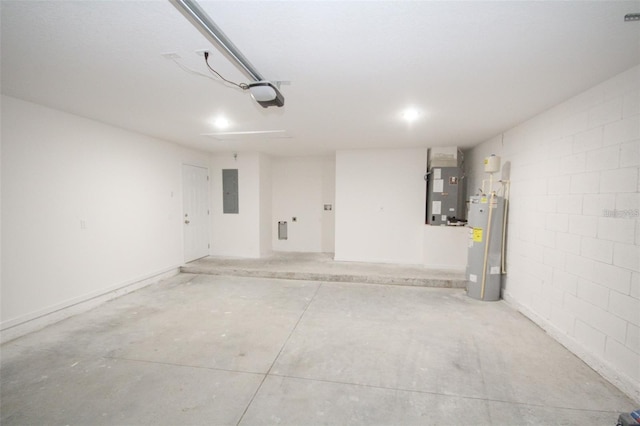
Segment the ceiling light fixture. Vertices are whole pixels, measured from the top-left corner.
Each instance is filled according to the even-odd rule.
[[[213,125],[217,128],[222,130],[228,128],[230,124],[230,122],[227,118],[223,117],[218,117],[213,121]]]
[[[269,106],[276,106],[280,107],[284,105],[284,98],[275,85],[265,79],[213,21],[194,0],[169,0],[173,5],[211,42],[220,48],[225,56],[232,61],[237,64],[242,71],[256,82],[248,85],[252,95],[260,105],[266,108]],[[268,92],[264,89],[257,89],[257,94],[252,90],[252,86],[259,87],[269,87]]]
[[[418,119],[420,114],[416,109],[412,108],[408,108],[402,112],[402,118],[406,121],[410,123],[411,123]]]

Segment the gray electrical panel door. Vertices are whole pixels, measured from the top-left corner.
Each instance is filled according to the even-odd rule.
[[[500,197],[483,195],[470,197],[468,224],[469,232],[468,265],[466,269],[467,293],[470,297],[481,300],[490,301],[500,300],[502,276],[502,245],[504,210],[504,198]]]
[[[223,202],[223,213],[228,214],[235,214],[239,213],[239,205],[238,182],[238,169],[223,169],[222,172]]]
[[[447,222],[453,218],[460,219],[464,219],[464,203],[460,196],[462,193],[462,185],[460,181],[461,175],[461,169],[457,167],[433,167],[430,171],[428,178],[427,209],[427,223],[433,225],[447,225]]]

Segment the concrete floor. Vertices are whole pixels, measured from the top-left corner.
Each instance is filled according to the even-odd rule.
[[[190,424],[231,425],[287,424],[292,425],[379,425],[532,424],[615,425],[619,413],[635,409],[633,402],[523,316],[502,303],[471,300],[459,289],[284,280],[246,277],[183,274],[114,300],[94,309],[1,346],[1,424],[6,425]]]

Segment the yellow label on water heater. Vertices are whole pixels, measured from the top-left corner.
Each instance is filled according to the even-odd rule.
[[[483,229],[481,228],[473,228],[473,241],[476,242],[482,242],[483,236]]]

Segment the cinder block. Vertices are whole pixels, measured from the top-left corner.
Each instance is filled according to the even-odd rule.
[[[583,237],[581,245],[581,255],[587,258],[606,263],[613,263],[613,252],[614,242],[598,239],[597,238]]]
[[[565,258],[566,254],[561,250],[549,248],[544,251],[543,258],[543,263],[555,269],[564,269],[565,263]],[[554,236],[558,234],[554,234]],[[555,237],[554,242],[555,244]]]
[[[554,305],[557,306],[562,306],[564,298],[564,291],[553,286],[551,282],[543,283],[542,292],[542,296],[550,301],[549,308]]]
[[[576,174],[571,176],[570,192],[576,194],[592,194],[600,192],[599,188],[600,184],[600,172],[589,172],[587,173],[582,173]]]
[[[577,289],[579,277],[573,274],[563,271],[559,269],[553,269],[553,278],[552,283],[555,288],[565,293],[568,293],[573,295],[577,295]]]
[[[636,272],[640,272],[640,246],[632,244],[616,243],[614,245],[614,253],[613,264]]]
[[[556,208],[558,213],[562,213],[574,215],[577,215],[582,213],[583,200],[584,196],[580,195],[563,195],[557,199],[557,204]]]
[[[615,198],[615,210],[635,210],[640,209],[640,193],[627,193],[617,194]]]
[[[574,154],[567,156],[561,158],[560,165],[560,174],[567,174],[571,175],[583,172],[586,170],[586,152],[579,152],[581,153]]]
[[[638,168],[629,167],[627,168],[622,168],[614,170],[610,170],[601,172],[601,176],[599,188],[599,193],[610,193],[633,192],[637,191],[638,173]]]
[[[569,229],[569,214],[563,214],[547,213],[545,219],[545,229],[550,231],[561,232],[567,232]]]
[[[549,318],[551,322],[556,328],[560,330],[566,334],[574,334],[574,329],[576,320],[575,316],[568,312],[560,306],[552,304]]]
[[[614,208],[616,203],[616,195],[612,194],[588,194],[583,196],[583,205],[582,214],[590,216],[602,216],[605,210],[610,210]]]
[[[567,233],[556,233],[556,248],[563,251],[568,254],[579,255],[580,252],[581,236],[579,235]]]
[[[640,305],[637,299],[631,297],[631,296],[612,291],[611,290],[609,297],[609,306],[608,310],[615,315],[637,326],[640,326]]]
[[[621,97],[616,97],[594,107],[589,110],[589,117],[588,126],[591,127],[600,126],[617,121],[622,119],[623,102]]]
[[[609,304],[609,296],[610,290],[603,286],[594,283],[581,277],[578,282],[577,297],[603,309],[606,310]]]
[[[571,179],[569,175],[563,175],[559,176],[555,176],[548,179],[548,183],[547,188],[548,190],[548,194],[553,195],[561,195],[566,194],[570,192],[570,187]]]
[[[545,176],[550,177],[558,176],[560,173],[560,156],[556,157],[550,157],[551,153],[548,153],[542,161],[539,168],[541,176]],[[549,150],[553,148],[547,148]]]
[[[640,114],[640,90],[634,90],[625,94],[623,100],[623,118],[629,117],[631,116]]]
[[[586,171],[592,171],[618,169],[620,162],[620,148],[618,145],[614,145],[587,152],[586,165]]]
[[[593,281],[609,288],[623,294],[630,294],[632,273],[630,270],[609,264],[607,264],[600,262],[595,262],[593,272]]]
[[[634,243],[635,237],[635,229],[636,221],[628,218],[608,217],[600,217],[598,220],[598,225],[597,238],[605,240],[627,243]]]
[[[569,226],[569,233],[584,236],[591,237],[595,237],[597,234],[597,217],[593,216],[574,215],[570,215],[568,224]]]
[[[568,254],[566,258],[566,271],[570,273],[578,276],[584,278],[590,279],[591,276],[593,276],[594,264],[593,260],[580,256]]]
[[[576,134],[584,131],[589,128],[589,116],[588,111],[582,111],[567,116],[562,120],[560,126],[561,128],[562,136],[567,136]]]
[[[536,244],[544,246],[546,248],[555,248],[556,244],[555,240],[556,232],[548,230],[541,230],[536,233],[535,242]],[[543,255],[544,257],[544,252]]]
[[[628,322],[627,327],[627,334],[625,344],[628,348],[640,355],[640,327],[634,325]]]
[[[640,165],[640,139],[624,143],[620,147],[620,167],[636,167]]]
[[[551,308],[551,304],[549,298],[543,294],[539,294],[533,293],[531,299],[531,304],[532,308],[536,313],[539,316],[547,320],[549,319],[550,312]]]
[[[596,127],[596,128],[574,135],[573,140],[573,153],[578,153],[593,150],[602,147],[603,141],[603,127]]]
[[[600,357],[604,356],[605,342],[606,335],[595,329],[578,319],[576,319],[574,331],[576,340],[582,344],[590,352],[594,355]]]
[[[560,137],[552,142],[552,148],[554,157],[559,158],[565,157],[570,155],[574,153],[574,136],[568,136],[564,137]]]
[[[586,311],[577,316],[586,323],[610,337],[615,339],[619,342],[624,342],[626,338],[626,327],[627,321],[615,315],[585,301],[582,301],[584,305],[582,309]]]
[[[624,374],[628,376],[631,380],[640,381],[640,364],[638,361],[638,354],[619,342],[614,340],[608,339],[606,343],[606,350],[604,356],[605,360],[612,364]]]
[[[632,272],[630,293],[629,291],[630,296],[636,299],[640,300],[640,273],[636,272]]]
[[[557,200],[557,196],[551,195],[544,195],[535,197],[536,201],[536,211],[543,213],[555,213],[556,211]]]
[[[604,128],[603,145],[610,145],[619,144],[640,138],[640,116],[634,115],[613,123],[607,124]]]

